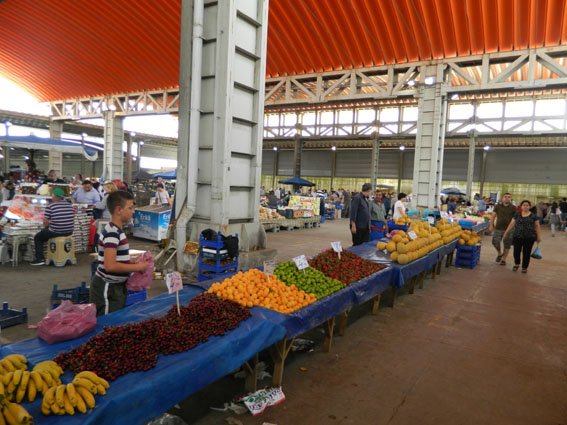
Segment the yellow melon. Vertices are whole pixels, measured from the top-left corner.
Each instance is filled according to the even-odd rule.
[[[393,252],[392,252],[390,257],[391,261],[395,261],[394,262],[398,261],[399,255],[399,253],[395,251]]]
[[[404,265],[404,264],[408,264],[409,260],[409,256],[406,254],[399,254],[398,258],[397,259],[398,263]]]
[[[396,249],[396,244],[394,242],[390,242],[386,245],[386,249],[391,253],[395,251]]]
[[[401,242],[397,244],[397,251],[401,254],[406,254],[408,253],[408,249],[407,245],[402,242]]]
[[[459,241],[459,245],[464,245],[466,241],[465,240],[461,238]]]
[[[378,242],[377,245],[377,249],[383,251],[383,250],[387,248],[386,247],[387,244],[383,242]]]
[[[392,241],[396,243],[398,243],[402,241],[402,236],[401,236],[398,234],[397,234],[393,236]]]

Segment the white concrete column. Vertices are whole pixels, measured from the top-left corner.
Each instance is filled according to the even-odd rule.
[[[62,177],[64,172],[63,167],[63,152],[57,152],[49,151],[48,156],[48,170],[54,170],[58,178]],[[57,120],[51,120],[49,130],[51,139],[60,140],[63,130],[64,122]]]
[[[468,164],[467,173],[467,181],[466,192],[468,197],[471,203],[473,198],[472,187],[474,175],[475,146],[476,132],[473,130],[470,135],[469,140]]]
[[[434,208],[439,205],[439,195],[441,188],[447,103],[447,96],[443,95],[441,89],[443,82],[444,65],[422,66],[418,91],[418,100],[419,116],[417,126],[413,181],[413,192],[417,197],[417,207]],[[431,85],[426,84],[426,77],[433,77],[434,81]]]
[[[279,152],[277,147],[274,148],[273,159],[273,170],[272,183],[271,187],[275,190],[277,182],[277,177],[279,166]]]
[[[116,117],[114,111],[103,111],[104,123],[104,143],[103,166],[104,180],[123,180],[123,156],[122,145],[124,140],[123,121],[123,117]]]
[[[268,8],[268,0],[228,0],[222,1],[204,0],[182,0],[180,75],[180,98],[178,164],[178,182],[176,190],[176,216],[179,220],[176,236],[178,247],[184,244],[182,227],[189,221],[192,240],[196,236],[200,225],[220,229],[227,233],[240,232],[242,250],[258,245],[252,241],[242,241],[243,225],[254,223],[258,233],[265,235],[258,222],[263,134],[263,118]]]
[[[380,141],[376,137],[373,142],[372,151],[371,177],[372,190],[372,194],[374,194],[376,190],[378,174],[379,162],[379,149]]]

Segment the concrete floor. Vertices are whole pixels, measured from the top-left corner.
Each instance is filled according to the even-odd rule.
[[[387,425],[432,424],[567,425],[567,267],[565,260],[567,241],[564,233],[553,239],[544,225],[543,260],[533,260],[528,275],[513,272],[511,255],[505,268],[495,263],[495,252],[488,237],[484,238],[480,264],[474,270],[445,268],[435,280],[427,279],[424,288],[409,296],[403,288],[394,309],[387,307],[387,299],[382,303],[378,316],[370,316],[370,304],[357,307],[352,313],[345,337],[336,336],[330,354],[321,351],[323,336],[318,328],[304,336],[317,342],[312,353],[293,353],[286,363],[283,388],[287,400],[257,417],[210,411],[209,406],[220,406],[243,391],[243,381],[227,377],[181,403],[181,409],[172,409],[189,423],[201,425],[226,424],[226,417],[234,416],[245,425],[278,424],[381,424]],[[78,266],[62,269],[0,266],[0,300],[7,300],[17,308],[27,304],[30,314],[30,323],[36,323],[44,314],[53,282],[63,287],[73,287],[89,276],[89,260],[80,256]],[[300,254],[313,255],[336,239],[349,247],[350,239],[346,219],[326,223],[320,228],[268,234],[269,247],[278,249],[278,262]],[[22,339],[35,334],[22,325],[2,330],[3,342]],[[156,281],[151,291],[153,296],[166,291],[163,282]],[[263,380],[261,386],[269,386],[270,380]]]

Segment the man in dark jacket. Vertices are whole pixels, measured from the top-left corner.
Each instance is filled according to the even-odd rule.
[[[342,217],[344,218],[348,218],[350,213],[351,203],[351,195],[349,190],[343,190],[343,204],[344,204],[343,208]]]
[[[353,246],[362,244],[369,240],[370,224],[370,209],[368,201],[371,191],[371,183],[365,183],[362,187],[361,193],[355,196],[352,200],[350,214],[350,224],[353,242]]]

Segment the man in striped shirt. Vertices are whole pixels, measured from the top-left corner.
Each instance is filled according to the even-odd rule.
[[[52,202],[46,208],[44,214],[44,228],[34,236],[35,248],[35,261],[30,265],[37,266],[45,264],[43,249],[43,244],[51,238],[69,236],[73,234],[75,213],[71,204],[64,199],[65,193],[61,188],[55,188],[52,193]]]
[[[133,195],[121,190],[110,193],[107,199],[107,208],[111,214],[111,222],[105,226],[99,239],[98,246],[98,265],[97,270],[92,280],[90,290],[90,302],[96,304],[97,316],[104,315],[120,309],[124,307],[127,295],[126,282],[132,272],[145,272],[148,263],[131,263],[128,240],[122,229],[124,225],[131,221],[134,213]]]

